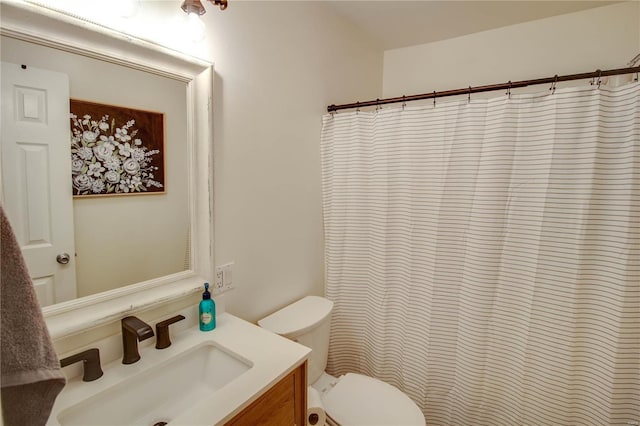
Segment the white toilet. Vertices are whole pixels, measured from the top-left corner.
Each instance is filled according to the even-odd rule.
[[[338,378],[333,377],[324,372],[327,362],[330,327],[330,319],[333,303],[327,299],[316,296],[308,296],[258,321],[261,327],[300,343],[312,349],[308,364],[308,383],[319,392],[327,417],[327,424],[339,426],[425,426],[424,416],[415,403],[397,388],[374,378],[359,374],[349,373]]]

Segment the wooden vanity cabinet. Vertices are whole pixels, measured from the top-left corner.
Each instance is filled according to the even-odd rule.
[[[228,426],[306,426],[306,416],[307,364],[306,361],[273,386],[246,408],[224,425]]]

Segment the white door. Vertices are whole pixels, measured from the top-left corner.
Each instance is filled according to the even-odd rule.
[[[1,156],[2,202],[24,256],[42,306],[48,305],[76,298],[75,260],[70,150],[69,89],[68,75],[60,73],[3,62],[1,70]],[[64,262],[67,254],[69,263]]]

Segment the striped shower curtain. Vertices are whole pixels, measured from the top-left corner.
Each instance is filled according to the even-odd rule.
[[[327,297],[334,301],[328,371],[335,375],[356,371],[382,379],[406,392],[423,410],[428,425],[484,426],[638,425],[640,421],[640,83],[615,88],[580,87],[536,94],[388,109],[372,112],[350,112],[324,116],[321,142]]]

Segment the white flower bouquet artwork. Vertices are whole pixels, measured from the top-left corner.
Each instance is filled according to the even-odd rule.
[[[165,192],[164,171],[164,114],[121,107],[76,100],[71,99],[71,134],[72,185],[74,196],[120,195],[124,194],[161,193]]]

